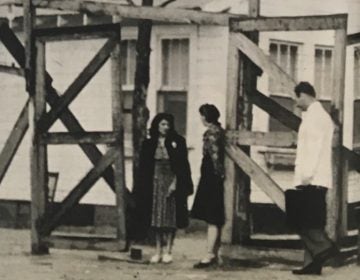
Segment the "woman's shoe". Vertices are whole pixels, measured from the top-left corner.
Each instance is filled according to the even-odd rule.
[[[159,263],[161,260],[161,256],[158,254],[156,254],[152,256],[150,260],[150,263],[155,264],[155,263]]]
[[[172,262],[173,260],[173,259],[171,254],[167,254],[167,253],[163,255],[162,260],[163,263],[168,264]]]
[[[193,268],[198,269],[202,269],[216,266],[217,265],[217,261],[218,261],[216,256],[214,257],[209,260],[205,260],[205,261],[203,260],[197,263],[193,266]]]

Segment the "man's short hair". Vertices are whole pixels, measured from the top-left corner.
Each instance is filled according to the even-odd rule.
[[[308,82],[301,81],[294,89],[295,93],[297,97],[300,97],[300,93],[308,94],[309,95],[315,98],[316,97],[316,93],[314,87]]]

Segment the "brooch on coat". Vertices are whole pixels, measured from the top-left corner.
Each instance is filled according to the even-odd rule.
[[[171,146],[175,149],[177,147],[177,143],[173,141],[171,144]]]

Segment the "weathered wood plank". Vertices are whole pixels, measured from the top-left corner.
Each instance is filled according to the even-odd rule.
[[[288,127],[295,131],[298,131],[301,122],[301,118],[297,116],[292,112],[288,110],[275,101],[258,91],[254,91],[250,96],[251,99],[254,104],[263,110],[283,124]]]
[[[251,179],[255,182],[258,187],[262,189],[275,204],[283,211],[285,211],[285,197],[284,192],[259,165],[245,154],[240,148],[233,145],[227,145],[226,148],[227,155],[245,172],[249,175]]]
[[[348,46],[351,45],[360,43],[360,32],[352,34],[349,34],[347,37],[347,44]]]
[[[43,40],[48,41],[71,40],[81,39],[102,38],[107,38],[112,36],[115,32],[119,32],[119,24],[99,24],[97,25],[74,26],[70,26],[47,28],[39,28],[34,30],[34,36]]]
[[[111,144],[118,141],[118,135],[113,132],[87,132],[83,133],[59,132],[55,132],[53,133],[48,133],[44,134],[41,140],[43,144],[44,143],[53,145],[68,144]]]
[[[265,17],[250,19],[238,20],[240,19],[230,19],[230,28],[231,32],[240,32],[263,31],[303,31],[326,30],[331,30],[343,28],[346,24],[347,16],[346,14],[332,14],[330,15],[302,16],[284,17]]]
[[[347,211],[348,181],[348,162],[342,150],[343,142],[344,107],[345,81],[345,74],[347,35],[346,28],[336,30],[335,33],[334,59],[333,88],[331,104],[331,114],[337,126],[335,136],[333,140],[333,187],[331,193],[331,202],[328,211],[328,231],[334,240],[338,241],[347,234]]]
[[[121,78],[121,56],[120,47],[121,41],[120,34],[120,30],[118,30],[119,36],[117,36],[117,43],[111,56],[112,96],[112,115],[113,129],[119,139],[112,145],[118,150],[118,156],[115,160],[114,165],[114,177],[116,201],[117,219],[116,228],[117,226],[117,238],[124,248],[126,247],[126,203],[125,192],[126,188],[125,181],[125,168],[124,164],[125,160],[124,149],[124,116],[123,112],[124,102],[124,94],[122,93]]]
[[[112,164],[119,155],[119,151],[114,148],[110,148],[105,154],[99,161],[86,175],[66,197],[61,203],[61,205],[57,212],[51,216],[46,217],[40,231],[44,234],[50,234],[50,232],[58,226],[62,219],[81,199],[91,188],[101,176],[104,171]]]
[[[296,133],[290,132],[269,132],[249,131],[239,130],[241,131],[231,130],[227,131],[226,135],[229,143],[233,143],[233,144],[237,143],[238,145],[255,146],[284,147],[292,148],[296,147],[297,141],[297,137]]]
[[[29,126],[29,101],[28,99],[22,110],[5,143],[0,155],[0,185],[20,145],[23,138],[24,137]]]
[[[116,44],[116,38],[110,38],[77,77],[67,89],[64,93],[59,99],[57,103],[40,121],[39,125],[42,131],[47,131],[55,122],[64,110],[78,95],[80,92],[88,83],[105,63],[109,58],[112,51]]]
[[[275,79],[277,83],[282,84],[283,87],[288,90],[287,93],[291,96],[295,97],[293,90],[296,85],[296,82],[280,67],[276,63],[272,61],[270,57],[263,52],[258,46],[243,34],[239,33],[235,33],[231,32],[235,44],[239,50],[240,50],[260,68],[268,73],[268,75]]]
[[[116,238],[97,238],[96,236],[82,237],[75,237],[55,235],[50,237],[46,240],[51,248],[61,249],[82,250],[102,251],[113,252],[118,252],[122,250],[122,246],[121,246]]]
[[[4,65],[0,65],[0,72],[8,74],[15,75],[23,77],[24,75],[24,70],[20,68]]]
[[[241,52],[240,52],[239,79],[237,113],[238,122],[237,127],[243,131],[251,131],[253,115],[252,114],[253,105],[249,96],[254,91],[257,89],[257,77],[259,73],[259,70],[256,65]],[[237,167],[238,186],[236,190],[235,197],[237,197],[235,209],[238,209],[235,211],[234,232],[233,242],[244,244],[250,239],[251,229],[251,220],[250,216],[251,208],[250,196],[251,190],[251,178],[242,170]],[[249,0],[249,17],[258,17],[260,9],[260,0]],[[259,32],[247,32],[245,34],[253,43],[257,45],[259,40]],[[247,155],[250,156],[251,152],[251,146],[241,146],[242,151]]]
[[[6,48],[14,58],[21,67],[25,67],[25,50],[23,46],[19,40],[7,24],[0,24],[0,38]],[[64,111],[60,117],[61,120],[65,126],[70,132],[79,133],[85,133],[85,131],[81,125],[71,111],[67,107]],[[98,148],[93,144],[79,144],[80,147],[92,163],[92,164],[96,164],[102,156],[102,154]],[[55,88],[51,84],[52,80],[51,76],[47,72],[46,77],[47,102],[52,106],[54,106],[57,104],[60,97]],[[114,174],[111,166],[110,165],[103,174],[103,177],[113,191],[114,189],[114,183],[113,178]]]
[[[238,87],[239,59],[239,52],[234,43],[232,33],[229,37],[228,53],[227,76],[227,84],[226,107],[226,130],[231,130],[237,129],[237,121]],[[225,215],[227,218],[223,229],[222,240],[226,243],[233,243],[234,229],[235,215],[234,210],[236,201],[235,197],[237,185],[237,174],[236,166],[230,157],[226,153],[225,158],[225,175],[224,190],[225,210]]]
[[[46,145],[42,144],[40,140],[41,136],[38,125],[38,122],[45,112],[46,108],[46,102],[45,97],[46,93],[45,88],[45,47],[44,43],[36,42],[36,48],[33,49],[34,53],[29,54],[36,57],[36,66],[31,66],[30,71],[36,71],[34,76],[35,80],[35,94],[31,96],[32,109],[33,107],[31,125],[32,123],[32,137],[30,158],[31,178],[31,244],[32,254],[39,254],[48,253],[48,247],[45,241],[46,234],[43,233],[39,230],[42,224],[44,216],[46,215],[48,200],[48,181],[47,158],[47,149]],[[28,88],[29,90],[33,88],[32,82],[30,83]]]
[[[139,179],[142,175],[139,173],[140,159],[140,153],[143,142],[147,136],[147,124],[150,114],[147,105],[147,100],[148,88],[150,80],[150,75],[151,33],[153,24],[151,20],[141,20],[138,24],[138,32],[136,46],[136,63],[133,98],[132,111],[132,133],[133,155],[133,165],[132,169],[133,185],[137,187]],[[142,0],[142,6],[146,6],[148,7],[153,5],[153,0]]]
[[[140,19],[146,19],[165,22],[172,22],[192,24],[203,24],[227,26],[230,16],[229,14],[219,13],[214,13],[190,10],[183,9],[154,7],[143,7],[145,6],[138,7],[121,5],[121,4],[91,1],[69,0],[38,0],[33,2],[36,7],[49,8],[62,10],[86,12],[92,14],[104,14],[118,16],[123,18]],[[20,5],[22,4],[22,0],[15,0]],[[246,17],[243,15],[238,17],[241,18]]]

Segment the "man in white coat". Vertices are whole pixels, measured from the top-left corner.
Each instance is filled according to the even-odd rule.
[[[316,100],[316,94],[312,85],[307,82],[300,82],[295,88],[297,106],[302,110],[302,121],[299,130],[295,166],[295,172],[294,183],[296,188],[304,190],[311,196],[321,193],[325,201],[326,193],[332,186],[332,141],[334,129],[334,125],[329,115],[324,109],[320,102]],[[305,250],[304,267],[293,271],[294,274],[321,274],[322,267],[325,261],[338,253],[337,249],[326,233],[323,226],[312,228],[305,227],[299,228],[298,232],[304,244]],[[326,213],[325,208],[322,212]],[[308,205],[303,206],[308,208]],[[325,202],[324,207],[326,208]]]

